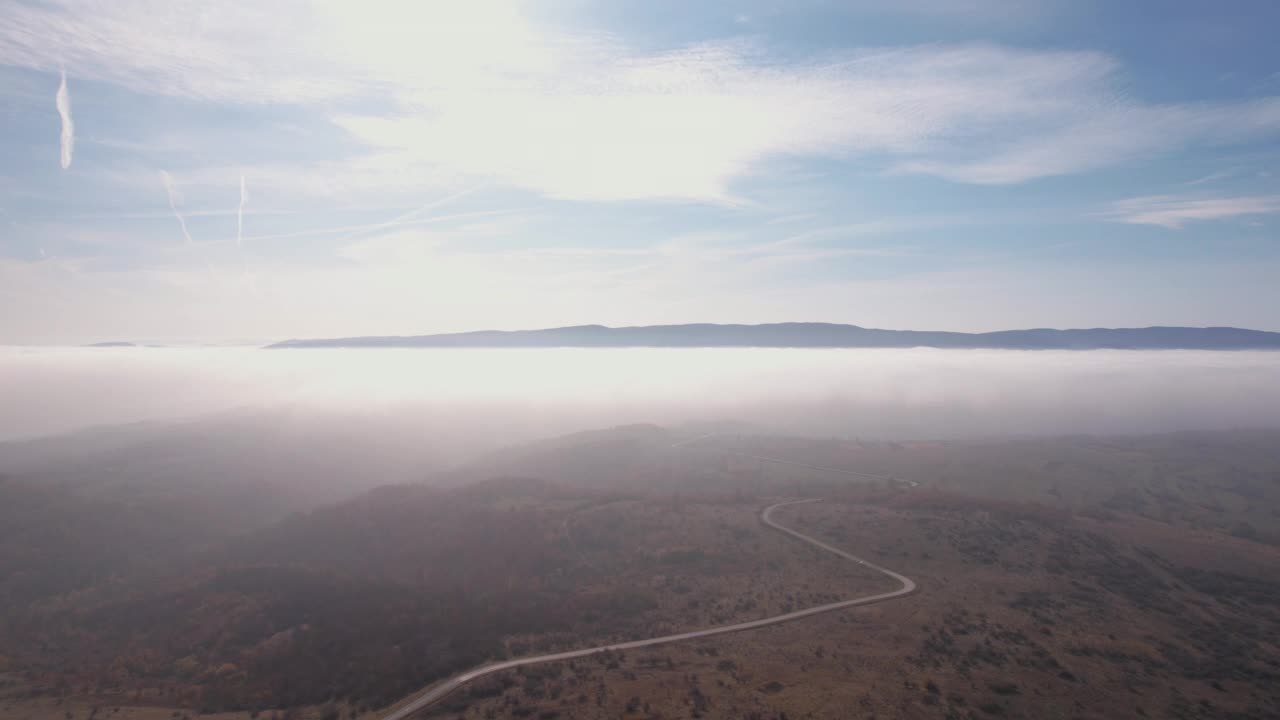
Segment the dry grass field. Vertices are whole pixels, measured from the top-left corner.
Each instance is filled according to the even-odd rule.
[[[1276,717],[1280,703],[1280,583],[1255,579],[1280,577],[1280,555],[1239,539],[1181,537],[1173,544],[1139,527],[1023,507],[937,497],[924,500],[900,498],[879,506],[832,502],[786,508],[779,519],[912,575],[922,592],[907,598],[756,631],[612,656],[528,668],[483,681],[429,713],[437,716],[571,718],[985,718]],[[1205,576],[1206,570],[1181,563],[1182,556],[1199,558],[1203,566],[1215,566],[1214,557],[1233,558],[1236,572]],[[1247,583],[1255,594],[1242,596],[1231,583]]]

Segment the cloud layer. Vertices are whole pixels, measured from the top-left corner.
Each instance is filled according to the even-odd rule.
[[[1000,434],[1148,432],[1206,428],[1273,427],[1280,422],[1280,367],[1267,352],[1212,352],[863,350],[859,351],[688,349],[583,350],[579,349],[409,351],[97,348],[0,349],[0,439],[63,432],[88,425],[191,416],[233,409],[286,407],[300,417],[350,418],[353,433],[373,418],[398,418],[430,439],[436,427],[456,438],[502,443],[502,433],[520,429],[528,437],[635,422],[748,421],[776,430],[828,435],[909,438]]]

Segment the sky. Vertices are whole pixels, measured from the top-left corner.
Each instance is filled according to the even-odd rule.
[[[116,0],[110,3],[10,0],[0,23],[0,344],[56,344],[107,341],[232,344],[297,338],[604,324],[825,321],[876,327],[973,331],[1033,327],[1228,325],[1280,331],[1280,179],[1280,5],[1272,1],[902,0],[683,2],[660,0],[504,2]]]

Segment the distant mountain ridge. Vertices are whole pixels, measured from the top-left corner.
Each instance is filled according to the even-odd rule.
[[[1013,330],[979,333],[874,329],[842,324],[796,322],[754,325],[694,324],[618,327],[591,325],[529,330],[505,331],[492,330],[415,336],[382,336],[289,340],[266,346],[273,349],[304,348],[526,348],[549,347],[741,347],[808,348],[897,348],[926,347],[952,349],[1121,349],[1280,350],[1280,333],[1227,327],[1173,327]]]

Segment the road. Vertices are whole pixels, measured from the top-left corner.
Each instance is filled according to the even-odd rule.
[[[381,720],[403,720],[414,713],[436,702],[471,681],[489,674],[524,666],[584,657],[606,652],[629,650],[755,629],[801,619],[828,612],[880,602],[908,595],[916,590],[916,583],[908,577],[863,559],[780,524],[772,519],[773,512],[780,507],[813,502],[817,499],[806,499],[777,503],[764,508],[760,516],[764,524],[799,540],[893,578],[901,586],[894,591],[840,601],[751,621],[638,640],[497,662],[480,666],[430,686],[413,698],[385,716]]]

